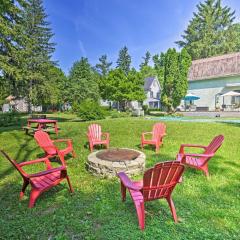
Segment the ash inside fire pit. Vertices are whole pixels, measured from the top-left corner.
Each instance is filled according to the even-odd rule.
[[[102,159],[100,160],[115,161],[120,161],[133,160],[137,158],[141,154],[138,152],[133,150],[127,149],[111,149],[107,150],[101,151],[96,154],[97,158]]]

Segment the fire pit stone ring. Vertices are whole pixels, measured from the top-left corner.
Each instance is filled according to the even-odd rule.
[[[145,161],[146,157],[144,153],[137,150],[126,148],[112,148],[110,149],[97,151],[89,154],[86,165],[88,170],[92,173],[97,176],[108,178],[116,177],[116,173],[123,171],[129,176],[137,175],[143,173],[145,166]]]

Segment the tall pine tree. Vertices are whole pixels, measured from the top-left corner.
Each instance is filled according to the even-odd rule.
[[[99,90],[98,85],[96,79],[96,75],[91,66],[89,63],[87,58],[81,58],[80,61],[75,62],[70,70],[69,79],[68,93],[69,99],[68,99],[70,103],[79,104],[84,100],[89,99],[91,99],[95,101],[99,100]]]
[[[153,59],[154,65],[154,70],[156,71],[159,82],[161,87],[163,87],[164,75],[164,63],[165,57],[164,53],[159,54],[161,55],[158,54],[154,55],[152,59]]]
[[[22,22],[21,13],[26,3],[24,0],[20,0],[18,1],[1,1],[0,4],[0,102],[4,102],[5,98],[10,94],[16,96],[23,92],[23,85],[22,80],[24,75],[22,68],[20,64],[24,54],[24,44],[27,38],[21,31],[22,26]]]
[[[179,54],[175,49],[169,49],[164,55],[164,61],[163,65],[164,67],[163,86],[162,90],[161,99],[162,104],[168,112],[174,111],[179,104],[180,104],[181,100],[186,94],[188,87],[187,77],[188,73],[191,63],[191,57],[184,48]]]
[[[107,55],[105,54],[106,55],[102,55],[99,59],[99,63],[96,64],[96,68],[98,72],[100,75],[105,77],[108,73],[110,70],[110,68],[112,64],[112,62],[108,62],[107,59]]]
[[[188,86],[188,80],[187,80],[189,69],[191,65],[191,58],[186,49],[184,47],[181,52],[178,55],[178,68],[177,77],[175,77],[173,87],[173,92],[172,96],[173,102],[173,108],[176,109],[179,105],[183,97],[187,94]]]
[[[22,62],[22,68],[25,69],[25,89],[26,93],[25,95],[28,101],[29,105],[29,111],[31,111],[31,104],[42,104],[48,95],[45,94],[47,85],[45,82],[49,80],[47,74],[54,63],[50,60],[55,49],[54,48],[55,44],[50,41],[53,35],[52,31],[47,20],[47,16],[44,9],[42,0],[28,0],[28,4],[25,9],[22,15],[23,21],[22,28],[22,32],[29,38],[25,45],[25,61]]]
[[[193,60],[194,59],[204,58],[212,56],[219,55],[236,51],[239,51],[239,39],[240,35],[233,26],[233,22],[235,18],[235,12],[230,9],[230,7],[222,6],[222,0],[207,0],[197,5],[197,12],[195,12],[193,17],[183,35],[182,36],[182,40],[176,42],[179,47],[184,47],[188,52],[191,56]]]
[[[119,56],[117,62],[117,68],[121,69],[125,74],[125,75],[129,75],[128,74],[130,70],[131,62],[131,57],[128,52],[128,49],[125,45],[119,52]]]
[[[145,54],[144,58],[143,56],[143,61],[140,65],[140,67],[139,65],[140,69],[141,71],[143,67],[149,66],[149,62],[151,58],[151,55],[149,51],[148,50]]]

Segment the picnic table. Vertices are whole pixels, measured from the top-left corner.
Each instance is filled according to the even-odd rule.
[[[38,130],[42,130],[48,132],[52,131],[53,130],[58,136],[58,131],[59,129],[57,124],[57,120],[47,119],[28,119],[27,122],[27,126],[22,128],[26,131],[26,135],[27,134],[29,130],[37,131]],[[32,124],[37,124],[37,126],[32,126]]]

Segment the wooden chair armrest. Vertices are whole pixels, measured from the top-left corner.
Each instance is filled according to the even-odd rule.
[[[143,136],[149,134],[154,134],[151,132],[143,132],[142,134]]]
[[[141,187],[134,185],[134,184],[124,172],[120,172],[117,174],[120,179],[122,184],[127,188],[133,190],[138,191],[142,189]]]
[[[56,140],[51,140],[54,142],[72,142],[72,139],[58,139]]]
[[[208,147],[206,146],[195,144],[181,144],[180,148],[179,153],[184,153],[184,149],[187,148],[201,148],[205,149]]]
[[[150,132],[146,132],[142,133],[142,137],[141,135],[142,140],[145,140],[145,135],[152,135],[154,133]]]
[[[101,134],[107,138],[105,139],[109,139],[110,135],[109,133],[105,132]]]
[[[62,167],[54,168],[48,170],[33,174],[28,174],[28,177],[31,178],[38,177],[50,174],[51,173],[65,170],[67,169],[63,166],[60,166]]]
[[[184,157],[188,156],[191,157],[210,157],[214,156],[214,153],[208,154],[196,154],[188,153],[184,153]]]
[[[23,162],[22,162],[18,164],[20,167],[33,164],[40,163],[41,162],[50,163],[49,159],[47,158],[43,158],[39,159],[29,161]]]

